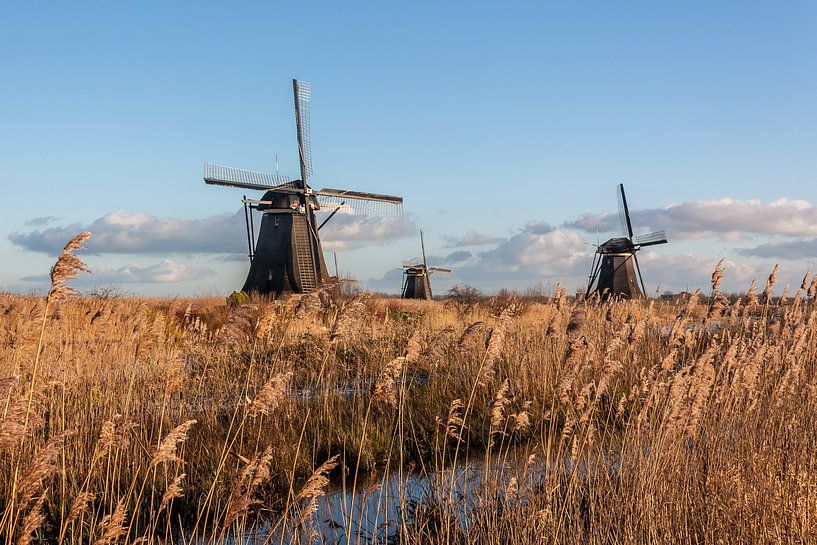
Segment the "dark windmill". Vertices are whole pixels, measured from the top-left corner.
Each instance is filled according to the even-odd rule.
[[[594,258],[586,294],[586,298],[592,293],[599,293],[603,299],[610,297],[632,298],[641,297],[645,293],[643,281],[636,255],[637,251],[644,247],[667,243],[664,230],[644,235],[634,236],[623,184],[619,184],[618,191],[619,214],[622,232],[624,236],[610,239],[598,247]]]
[[[310,114],[311,88],[309,83],[293,80],[297,140],[300,162],[300,179],[291,181],[288,177],[228,167],[209,163],[205,165],[204,181],[209,184],[264,191],[260,200],[244,199],[246,228],[251,266],[242,291],[274,295],[294,293],[307,293],[327,282],[329,278],[318,232],[338,212],[374,215],[402,215],[402,197],[335,189],[313,190],[308,183],[312,173],[310,134]],[[253,211],[258,211],[262,214],[258,240],[254,238]],[[330,210],[331,214],[318,225],[315,212],[322,209]]]
[[[422,254],[422,263],[407,263],[403,265],[404,271],[404,278],[402,292],[402,298],[407,299],[424,299],[428,300],[432,299],[432,293],[429,279],[430,275],[436,272],[443,273],[450,273],[451,269],[436,266],[428,267],[425,253],[423,232],[420,231]]]

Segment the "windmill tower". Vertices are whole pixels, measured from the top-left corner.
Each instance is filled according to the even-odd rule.
[[[597,247],[585,296],[598,292],[604,300],[611,296],[625,298],[642,297],[645,292],[642,278],[636,255],[637,251],[644,247],[668,243],[664,230],[644,235],[634,236],[627,202],[623,184],[619,184],[617,189],[620,221],[623,236],[610,239]]]
[[[428,267],[426,257],[424,246],[424,237],[421,229],[420,233],[422,253],[422,263],[404,263],[404,278],[402,292],[402,298],[407,299],[424,299],[428,300],[432,299],[432,293],[429,279],[430,275],[436,272],[443,273],[451,273],[451,269],[436,266]]]
[[[311,87],[309,83],[293,79],[294,104],[301,179],[293,180],[287,177],[209,163],[205,164],[204,180],[207,184],[254,190],[265,191],[259,200],[243,198],[249,254],[251,265],[242,291],[276,295],[310,292],[328,281],[329,277],[318,232],[337,212],[402,216],[402,197],[328,188],[313,190],[308,183],[312,173],[310,126]],[[261,222],[257,242],[254,237],[253,211],[262,212]],[[316,210],[331,209],[331,214],[318,226]]]

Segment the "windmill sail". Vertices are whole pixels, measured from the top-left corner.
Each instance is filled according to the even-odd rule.
[[[294,79],[293,82],[298,146],[299,150],[301,179],[305,182],[312,176],[311,140],[310,117],[311,91],[311,85],[307,82],[301,81]]]
[[[664,230],[651,233],[642,235],[638,235],[633,238],[633,243],[643,247],[646,246],[661,244],[668,242]]]
[[[618,194],[619,216],[621,225],[622,233],[629,238],[633,238],[633,231],[631,222],[623,184],[619,184],[617,194]]]
[[[218,185],[248,189],[253,189],[265,191],[272,189],[285,189],[290,187],[294,187],[290,179],[286,176],[275,175],[269,173],[236,168],[209,162],[205,163],[204,178],[205,183],[212,185]]]
[[[398,217],[403,215],[403,198],[394,196],[326,188],[315,192],[321,208],[336,209],[341,213],[347,213],[361,215],[390,216]]]

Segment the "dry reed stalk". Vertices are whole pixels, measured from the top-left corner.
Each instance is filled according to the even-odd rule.
[[[389,363],[384,366],[372,387],[371,399],[373,403],[381,403],[396,408],[397,406],[397,380],[401,374],[404,366],[408,360],[407,357],[400,356],[392,359]]]
[[[116,542],[127,533],[126,523],[127,511],[124,502],[120,499],[112,513],[104,516],[99,525],[98,530],[98,538],[94,541],[94,545],[109,545]]]
[[[48,302],[57,301],[76,292],[74,289],[66,285],[65,282],[76,277],[79,272],[91,272],[87,267],[74,253],[84,247],[86,242],[91,235],[87,230],[71,238],[63,249],[57,261],[50,271],[51,286],[47,296]]]
[[[45,446],[38,450],[30,464],[21,476],[19,488],[20,494],[19,509],[25,509],[33,498],[41,491],[45,480],[60,471],[59,458],[60,453],[69,432],[63,432],[49,440]]]
[[[62,524],[58,541],[58,543],[63,543],[63,539],[69,527],[75,522],[87,511],[89,503],[95,499],[95,494],[86,491],[78,493],[72,502],[68,515]]]
[[[293,374],[291,371],[279,373],[270,378],[265,384],[249,405],[248,411],[251,416],[256,416],[259,414],[267,415],[278,408],[287,399],[287,390],[292,378]]]
[[[755,278],[753,279],[747,292],[746,297],[746,303],[745,307],[748,309],[757,305],[758,301],[758,297]]]
[[[244,467],[232,488],[229,501],[229,508],[225,517],[224,527],[228,528],[241,516],[247,513],[251,507],[260,502],[252,496],[255,489],[270,477],[270,466],[272,459],[272,449],[268,445],[263,452],[259,453]]]
[[[183,489],[181,485],[182,480],[187,476],[183,473],[178,475],[166,489],[160,501],[158,513],[160,513],[164,510],[170,511],[170,506],[173,501],[174,500],[183,496]]]
[[[308,500],[307,504],[303,511],[298,524],[302,526],[311,521],[317,509],[317,499],[321,497],[325,494],[325,489],[329,482],[328,475],[338,464],[339,455],[335,454],[313,472],[299,492],[296,497],[298,501]]]
[[[45,394],[39,390],[26,397],[21,397],[9,404],[4,417],[0,422],[0,451],[10,449],[19,444],[28,436],[43,425],[43,420],[41,407],[45,401]]]
[[[765,287],[763,293],[763,302],[768,305],[771,301],[771,295],[772,289],[777,280],[777,276],[779,268],[779,264],[775,264],[772,271],[769,276]]]
[[[198,421],[191,419],[179,425],[169,432],[163,441],[159,445],[151,460],[150,466],[154,466],[161,463],[179,462],[183,461],[177,455],[177,451],[178,445],[184,442],[187,438],[188,430]]]
[[[489,440],[488,449],[492,448],[495,444],[495,438],[497,434],[502,433],[505,422],[505,413],[511,401],[508,396],[510,391],[509,380],[505,379],[497,391],[494,398],[492,406],[489,433]]]
[[[511,303],[501,312],[497,326],[492,329],[487,341],[487,347],[483,363],[476,382],[484,387],[491,382],[494,376],[494,367],[496,362],[499,358],[503,349],[508,329],[515,318],[517,308],[515,304]]]
[[[476,321],[472,323],[464,330],[457,343],[458,348],[461,350],[465,349],[481,335],[483,334],[485,327],[484,322],[480,321]]]
[[[724,260],[723,258],[718,261],[712,274],[711,281],[711,288],[713,294],[719,290],[719,287],[725,275],[725,269]]]
[[[334,342],[348,342],[352,340],[354,335],[359,328],[360,323],[366,311],[366,307],[362,296],[357,296],[353,299],[343,304],[330,330],[330,340]]]
[[[268,304],[261,310],[256,329],[256,339],[261,340],[266,339],[270,334],[278,319],[277,311],[274,305]]]
[[[461,399],[453,399],[449,406],[445,429],[446,436],[454,439],[459,442],[461,439],[461,434],[465,428],[463,418],[463,411],[464,405]]]
[[[31,545],[34,533],[41,527],[44,521],[42,510],[46,495],[42,494],[30,511],[26,515],[23,520],[23,523],[16,542],[19,545]]]
[[[436,362],[445,355],[452,341],[452,337],[455,331],[454,326],[448,326],[433,336],[431,340],[422,352],[423,356],[434,362]]]

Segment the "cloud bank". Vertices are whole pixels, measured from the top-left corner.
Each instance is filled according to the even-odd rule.
[[[131,213],[121,210],[107,214],[87,224],[74,224],[44,228],[25,233],[15,232],[8,237],[11,242],[27,250],[55,255],[59,253],[67,240],[82,230],[91,231],[93,235],[87,246],[87,252],[99,254],[108,253],[149,255],[236,254],[246,251],[246,240],[243,208],[236,212],[210,216],[199,219],[187,219],[155,216],[140,212]],[[348,249],[369,244],[385,244],[393,240],[414,235],[416,227],[406,218],[380,217],[368,217],[343,214],[337,214],[321,232],[321,239],[326,250]]]
[[[766,203],[757,199],[743,200],[725,198],[714,200],[689,201],[660,208],[644,209],[631,211],[632,223],[642,232],[665,229],[669,237],[681,239],[694,239],[714,236],[724,240],[738,240],[749,235],[779,235],[804,237],[817,236],[817,207],[805,200],[780,199]],[[574,220],[566,222],[563,226],[589,232],[617,232],[619,228],[618,214],[585,214]]]

